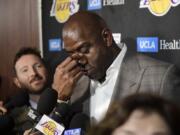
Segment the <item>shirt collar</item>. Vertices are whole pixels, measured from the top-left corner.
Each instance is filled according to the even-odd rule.
[[[127,46],[124,44],[122,43],[117,46],[122,50],[120,52],[113,62],[107,70],[106,73],[106,79],[108,77],[113,70],[119,70],[119,69],[121,65],[120,61],[122,61],[124,57],[127,50]]]
[[[110,78],[111,73],[115,70],[119,71],[119,69],[121,65],[121,63],[125,55],[127,50],[127,46],[123,43],[119,44],[118,43],[118,47],[122,50],[120,52],[113,62],[107,70],[106,73],[106,77],[104,82],[103,83],[99,83],[101,82],[95,80],[91,80],[91,87],[94,87],[96,88],[97,86],[104,85],[107,83],[108,78]],[[92,91],[93,94],[95,91]],[[93,88],[91,89],[94,90]]]

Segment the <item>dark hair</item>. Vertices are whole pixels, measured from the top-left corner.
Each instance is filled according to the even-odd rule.
[[[99,124],[91,128],[90,131],[88,135],[94,135],[92,134],[101,135],[109,135],[118,127],[124,124],[133,112],[134,111],[138,109],[143,111],[146,113],[150,113],[155,112],[159,114],[165,121],[167,125],[168,125],[172,135],[180,135],[180,111],[178,107],[171,102],[158,96],[147,94],[133,94],[135,95],[131,95],[123,99],[122,101],[114,103],[110,108],[106,116]]]
[[[36,56],[39,57],[40,61],[41,59],[44,64],[44,62],[40,54],[39,50],[35,49],[37,48],[26,47],[22,47],[24,48],[20,48],[20,49],[15,55],[13,62],[13,69],[15,74],[16,74],[16,70],[15,67],[16,63],[22,56],[31,54]]]

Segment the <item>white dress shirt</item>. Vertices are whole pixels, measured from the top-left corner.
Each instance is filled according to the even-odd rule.
[[[29,102],[31,107],[36,110],[37,108],[37,102],[34,101],[30,99]]]
[[[114,89],[118,74],[120,71],[121,64],[125,54],[127,50],[127,48],[125,44],[124,43],[121,47],[122,50],[120,52],[116,58],[110,66],[106,72],[106,77],[104,82],[102,83],[97,82],[99,81],[91,80],[90,85],[91,96],[90,101],[90,117],[94,120],[92,121],[98,122],[104,117],[106,113],[110,103]]]

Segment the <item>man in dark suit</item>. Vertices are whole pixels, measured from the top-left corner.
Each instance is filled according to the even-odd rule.
[[[62,64],[58,65],[54,78],[62,78],[54,82],[52,86],[59,92],[59,99],[64,100],[70,99],[72,106],[81,104],[83,111],[90,115],[96,121],[100,121],[106,112],[111,102],[122,98],[127,95],[134,93],[144,92],[157,94],[175,101],[175,102],[180,103],[180,88],[179,90],[180,82],[179,74],[174,65],[160,61],[154,59],[140,54],[129,54],[128,50],[125,44],[116,45],[111,32],[104,20],[99,16],[91,12],[81,11],[71,16],[69,20],[65,24],[63,30],[63,38],[65,50],[71,55]],[[78,85],[82,89],[72,89]],[[77,84],[75,83],[82,81],[84,83]]]
[[[31,107],[35,109],[37,108],[37,104],[41,94],[48,85],[48,72],[44,62],[40,55],[39,51],[34,48],[30,48],[28,47],[26,48],[21,48],[16,54],[13,62],[14,78],[14,82],[17,87],[28,92],[29,97],[29,99],[27,95],[27,100],[29,100],[29,104],[23,105],[19,107],[16,107],[12,110],[7,111],[5,107],[3,107],[2,103],[0,106],[0,111],[1,109],[3,113],[7,113],[13,118],[15,125],[15,126],[13,130],[16,134],[22,134],[25,129],[29,129],[33,124],[30,118],[28,118],[29,107]]]

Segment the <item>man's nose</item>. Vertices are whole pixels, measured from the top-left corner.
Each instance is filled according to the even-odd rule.
[[[30,69],[29,75],[30,73],[30,76],[35,76],[37,73],[36,69],[33,67]]]
[[[75,53],[71,55],[72,58],[78,62],[78,64],[85,65],[87,62],[86,58],[83,54],[79,53]]]
[[[80,65],[86,65],[87,63],[87,61],[85,57],[83,57],[77,61]]]

